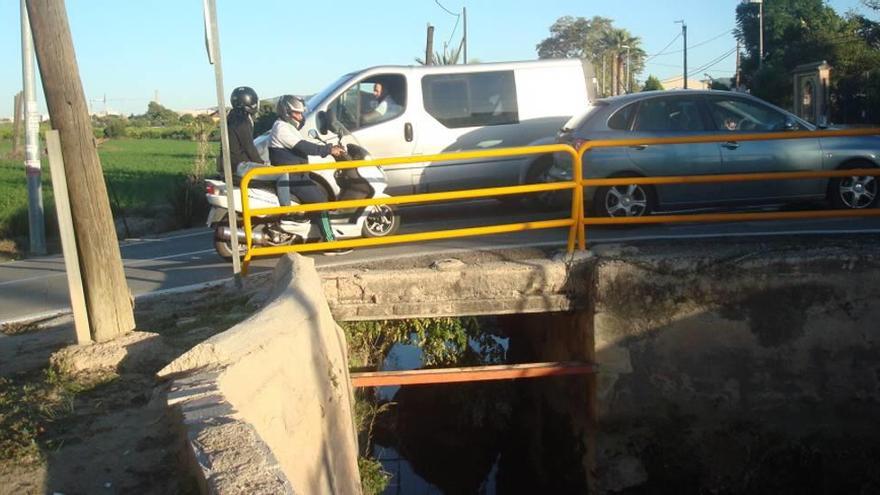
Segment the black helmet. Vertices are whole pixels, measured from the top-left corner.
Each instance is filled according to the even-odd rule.
[[[234,109],[242,109],[252,115],[257,113],[259,106],[259,99],[257,93],[251,88],[246,86],[242,86],[234,89],[231,94],[231,104]]]
[[[292,112],[305,113],[306,107],[302,98],[292,95],[282,95],[279,99],[276,105],[276,113],[280,118],[286,122],[293,122]]]

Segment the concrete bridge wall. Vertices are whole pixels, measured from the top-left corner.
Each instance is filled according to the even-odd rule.
[[[320,283],[302,257],[285,257],[279,263],[274,301],[253,319],[199,346],[162,372],[166,375],[199,370],[176,381],[174,398],[182,407],[194,453],[214,460],[201,434],[220,417],[244,438],[254,438],[248,455],[267,460],[262,472],[291,490],[307,493],[356,493],[356,447],[342,337],[332,319],[345,320],[509,313],[510,353],[519,359],[546,360],[587,359],[600,363],[597,377],[544,379],[529,382],[535,442],[569,438],[568,454],[581,468],[574,471],[601,493],[636,487],[699,486],[711,491],[754,491],[778,473],[769,468],[777,463],[786,472],[859,469],[870,473],[880,435],[875,419],[880,411],[880,311],[873,304],[880,299],[880,256],[874,249],[762,250],[749,245],[741,248],[660,250],[656,252],[601,247],[592,254],[555,260],[445,261],[400,268],[322,272]],[[536,476],[557,479],[550,462],[536,468]],[[205,479],[216,482],[226,474],[206,471]],[[858,492],[861,484],[839,487]]]

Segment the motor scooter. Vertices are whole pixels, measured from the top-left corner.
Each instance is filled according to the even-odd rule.
[[[351,169],[337,169],[323,170],[310,173],[310,177],[324,189],[330,201],[390,197],[384,192],[387,185],[386,177],[380,166],[365,166]],[[383,237],[395,234],[400,226],[400,217],[394,205],[379,204],[353,209],[329,211],[331,229],[337,240],[365,237]],[[257,246],[280,246],[319,241],[323,239],[319,228],[310,221],[305,213],[284,216],[276,215],[252,216],[252,245]],[[228,260],[232,258],[231,233],[228,222],[227,184],[222,180],[206,179],[206,198],[211,207],[206,224],[214,231],[214,246],[218,255]],[[280,206],[276,191],[276,181],[261,181],[257,175],[248,185],[249,207],[254,209]],[[370,160],[371,156],[339,121],[333,121],[332,129],[346,152],[335,161]],[[234,178],[235,211],[238,216],[238,228],[239,256],[244,256],[246,245],[241,213],[242,209],[239,184],[241,177],[237,172]],[[255,138],[255,147],[268,158],[268,134]],[[292,206],[301,203],[292,193]],[[320,140],[316,131],[311,131],[310,137]]]

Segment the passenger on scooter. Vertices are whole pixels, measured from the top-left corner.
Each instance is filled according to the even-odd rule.
[[[245,86],[234,88],[231,94],[232,109],[227,116],[227,125],[229,136],[230,161],[234,171],[240,177],[244,176],[246,172],[252,169],[265,166],[254,144],[253,131],[253,116],[257,113],[259,106],[259,97],[252,88]],[[258,175],[259,181],[276,181],[276,189],[280,204],[285,207],[291,204],[289,179],[287,174]]]
[[[315,143],[305,139],[299,131],[303,123],[303,114],[306,110],[304,102],[301,98],[291,95],[283,95],[277,100],[276,111],[278,118],[271,129],[269,144],[269,156],[271,165],[292,165],[308,163],[308,156],[314,155],[324,157],[329,154],[338,157],[344,155],[344,149],[339,146]],[[302,204],[325,202],[329,200],[324,189],[310,178],[307,172],[290,174],[290,191]],[[332,241],[334,238],[327,211],[308,213],[312,224],[318,226],[325,241]]]

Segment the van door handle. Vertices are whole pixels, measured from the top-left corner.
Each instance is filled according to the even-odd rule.
[[[633,149],[638,150],[643,150],[647,148],[649,146],[640,144],[639,145],[635,145],[629,146]]]
[[[728,149],[733,150],[737,149],[740,145],[735,141],[729,141],[725,143],[722,146]]]
[[[406,122],[404,128],[404,136],[406,141],[408,142],[412,142],[413,138],[413,131],[412,124],[408,122]]]

